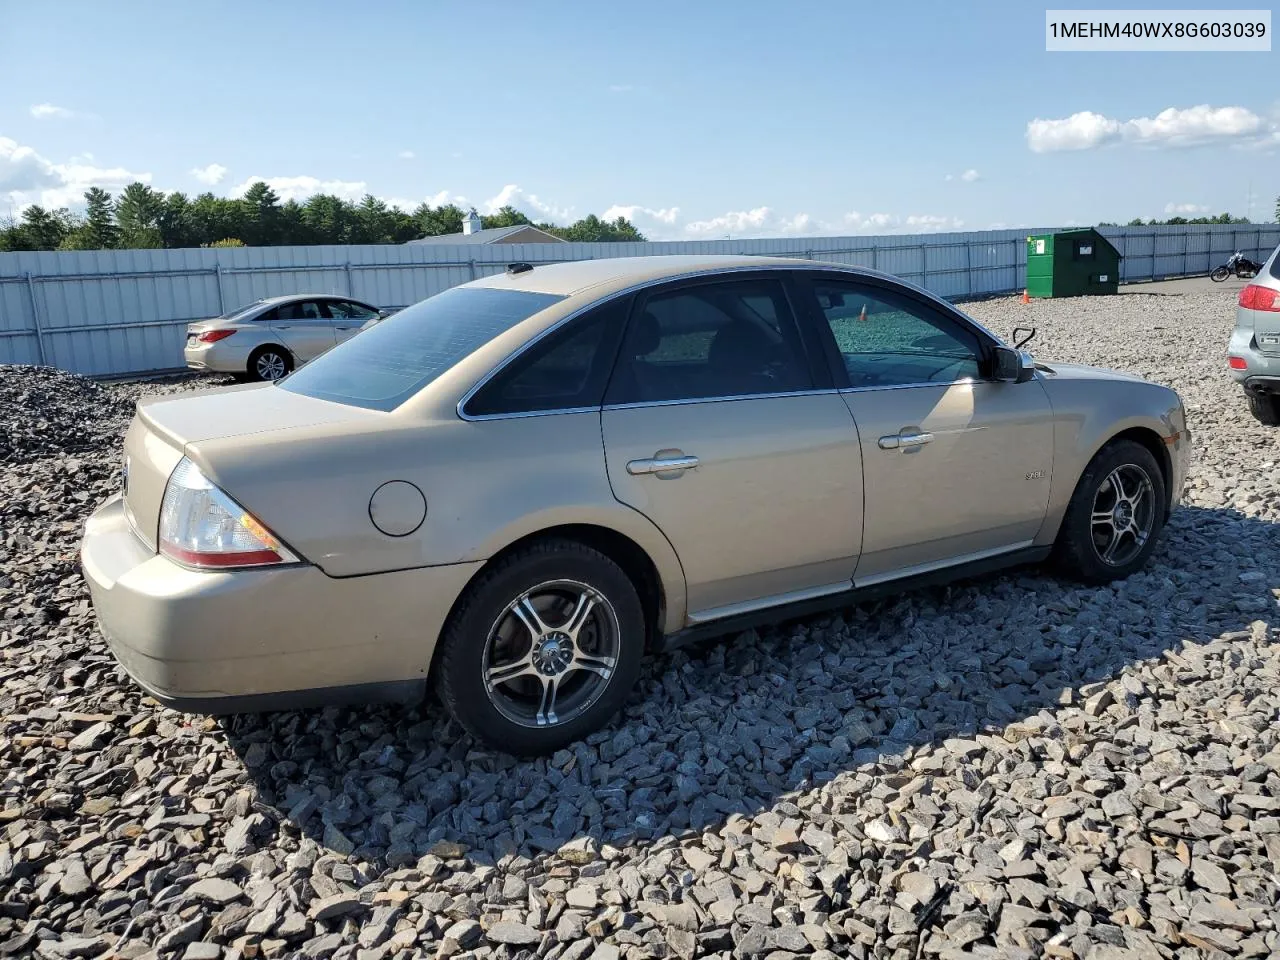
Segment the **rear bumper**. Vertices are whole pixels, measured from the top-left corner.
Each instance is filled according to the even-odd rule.
[[[234,373],[245,373],[248,367],[248,350],[233,346],[229,343],[236,338],[234,336],[213,344],[197,344],[193,346],[188,342],[184,349],[184,361],[187,367],[194,370]]]
[[[1229,356],[1243,359],[1246,365],[1245,369],[1229,369],[1232,378],[1247,389],[1263,392],[1280,392],[1280,352],[1272,353],[1264,353],[1257,347],[1253,331],[1237,329],[1233,332],[1229,345],[1228,352]]]
[[[338,579],[308,565],[239,571],[199,571],[187,569],[152,551],[131,531],[119,496],[109,499],[86,523],[80,558],[103,635],[122,666],[147,692],[168,706],[196,713],[228,713],[286,709],[336,702],[409,697],[422,691],[437,638],[454,601],[480,564],[464,564]]]

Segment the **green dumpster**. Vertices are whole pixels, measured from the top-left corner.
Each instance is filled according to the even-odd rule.
[[[1027,237],[1027,292],[1029,296],[1042,298],[1113,294],[1118,290],[1121,255],[1117,249],[1095,229],[1090,228]]]

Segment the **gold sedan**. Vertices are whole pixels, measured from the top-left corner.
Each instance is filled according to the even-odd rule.
[[[430,679],[461,724],[488,744],[521,754],[548,753],[606,724],[628,697],[644,655],[692,639],[942,579],[1052,558],[1065,574],[1095,583],[1125,576],[1145,565],[1184,482],[1190,443],[1181,402],[1171,389],[1105,370],[1034,362],[946,302],[884,273],[812,262],[753,258],[655,256],[510,268],[427,299],[377,324],[279,381],[142,401],[125,440],[125,487],[87,523],[81,557],[102,629],[123,666],[156,699],[183,710],[219,713],[279,709],[340,700],[420,697]]]

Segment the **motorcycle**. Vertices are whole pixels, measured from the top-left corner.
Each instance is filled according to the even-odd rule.
[[[1238,279],[1249,279],[1255,277],[1260,271],[1263,265],[1244,256],[1241,252],[1237,251],[1226,263],[1215,268],[1210,273],[1210,278],[1215,282],[1224,282],[1233,272]]]

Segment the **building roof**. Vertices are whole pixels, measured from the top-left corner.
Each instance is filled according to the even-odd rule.
[[[415,245],[438,244],[443,245],[466,244],[486,244],[500,242],[511,235],[528,230],[541,234],[550,241],[561,243],[562,239],[533,226],[524,223],[505,227],[482,229],[469,234],[457,233],[428,237],[407,241],[406,245]]]

